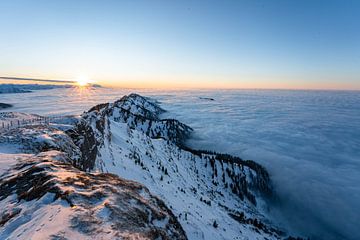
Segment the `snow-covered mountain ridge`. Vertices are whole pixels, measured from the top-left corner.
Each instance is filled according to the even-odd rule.
[[[185,232],[169,208],[157,197],[151,194],[144,185],[128,180],[123,179],[114,174],[104,173],[91,173],[80,170],[76,167],[76,163],[81,155],[79,148],[75,146],[70,137],[60,130],[44,125],[31,125],[10,130],[0,135],[0,208],[4,210],[0,211],[0,239],[115,239],[187,239]],[[5,168],[4,164],[8,164]]]
[[[165,111],[154,101],[132,93],[113,103],[97,105],[84,114],[75,130],[69,133],[76,145],[87,152],[79,164],[84,170],[92,171],[109,172],[142,183],[154,193],[164,200],[178,218],[187,235],[191,239],[242,239],[246,238],[255,239],[276,239],[286,237],[285,233],[272,226],[263,210],[266,206],[264,199],[272,193],[270,180],[267,171],[260,165],[252,161],[246,161],[229,155],[189,149],[183,144],[193,130],[188,126],[174,119],[161,119],[161,114]]]
[[[184,144],[193,131],[190,127],[174,119],[161,119],[161,115],[164,111],[157,102],[136,94],[130,94],[113,103],[99,104],[83,114],[76,125],[65,132],[53,125],[31,125],[8,130],[0,135],[0,142],[7,147],[7,153],[2,153],[3,147],[0,147],[0,157],[12,160],[16,163],[0,173],[0,200],[0,206],[7,209],[0,217],[0,238],[39,239],[72,239],[76,237],[82,239],[280,239],[287,238],[288,234],[280,230],[268,220],[265,199],[272,195],[271,181],[267,172],[262,166],[252,161],[246,161],[229,155],[191,149]],[[61,227],[56,221],[62,222]]]

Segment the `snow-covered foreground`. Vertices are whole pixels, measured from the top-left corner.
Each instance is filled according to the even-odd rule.
[[[66,133],[48,124],[30,125],[15,128],[0,134],[0,209],[0,239],[32,239],[36,240],[41,239],[187,239],[185,233],[170,209],[158,198],[151,194],[145,186],[107,173],[89,173],[82,170],[78,167],[78,163],[82,161],[82,154],[80,150]]]
[[[175,119],[160,119],[159,117],[164,111],[156,103],[138,95],[131,95],[113,103],[97,105],[81,116],[78,123],[64,132],[54,124],[27,125],[11,129],[0,135],[1,148],[0,205],[5,210],[0,217],[0,239],[60,239],[187,239],[278,239],[286,237],[288,233],[281,230],[268,218],[265,199],[273,197],[271,182],[268,173],[263,167],[252,161],[246,161],[229,155],[189,149],[182,144],[193,130]]]

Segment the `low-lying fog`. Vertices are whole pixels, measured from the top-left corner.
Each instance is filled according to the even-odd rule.
[[[170,110],[169,115],[178,119],[192,126],[196,131],[193,138],[187,144],[202,149],[209,149],[234,154],[246,159],[252,159],[261,163],[269,170],[277,192],[281,198],[276,207],[271,209],[273,216],[296,231],[306,234],[314,239],[360,239],[359,223],[360,219],[360,92],[345,92],[295,91],[244,91],[198,92],[182,93],[175,96],[165,96],[161,98],[166,109]],[[213,101],[199,97],[214,98]]]

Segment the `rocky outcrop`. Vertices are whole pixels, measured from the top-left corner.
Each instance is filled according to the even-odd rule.
[[[75,166],[84,171],[89,171],[94,168],[95,164],[96,157],[98,152],[99,143],[96,138],[93,129],[84,121],[79,121],[75,128],[68,130],[67,133],[72,139],[74,143],[79,149],[81,154],[79,155],[80,157],[76,162]]]
[[[159,119],[159,115],[165,111],[154,102],[137,94],[130,94],[111,104],[107,103],[97,105],[91,108],[88,112],[84,113],[75,128],[67,132],[72,138],[83,154],[78,166],[82,169],[88,171],[93,169],[95,165],[95,161],[98,150],[104,143],[105,130],[109,125],[109,120],[126,123],[129,128],[136,129],[145,132],[150,138],[161,138],[175,143],[181,145],[192,132],[192,128],[174,119]]]

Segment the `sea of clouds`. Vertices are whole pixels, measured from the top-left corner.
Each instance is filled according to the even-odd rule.
[[[168,111],[164,116],[178,119],[194,128],[195,132],[188,144],[195,148],[215,150],[254,160],[264,165],[269,171],[278,197],[277,201],[272,202],[269,210],[273,220],[298,233],[317,239],[360,239],[360,154],[360,92],[342,91],[301,91],[267,90],[195,91],[158,91],[136,90],[136,92],[158,99]],[[101,102],[113,101],[135,90],[129,89],[118,90],[106,89],[94,89],[87,91],[80,91],[76,89],[61,89],[19,94],[2,94],[1,102],[14,104],[14,108],[7,110],[35,113],[49,115],[78,114]]]
[[[192,126],[195,130],[195,134],[188,144],[194,147],[202,149],[210,149],[237,155],[243,158],[254,160],[264,165],[269,171],[279,198],[269,210],[274,219],[290,229],[313,239],[360,239],[360,122],[360,92],[322,91],[284,91],[242,90],[240,91],[218,91],[184,92],[162,98],[166,109],[171,111],[167,114]],[[198,96],[211,98],[215,101],[207,100]]]

